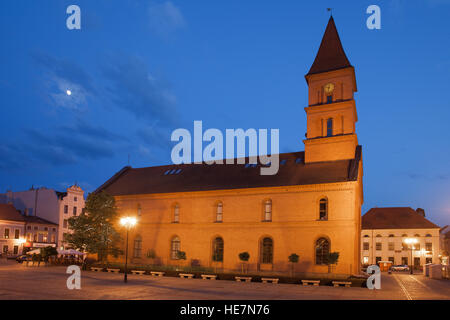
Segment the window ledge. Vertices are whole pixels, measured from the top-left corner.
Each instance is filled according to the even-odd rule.
[[[261,220],[261,222],[272,222],[272,220]]]

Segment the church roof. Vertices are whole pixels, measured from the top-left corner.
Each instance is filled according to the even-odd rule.
[[[254,167],[242,164],[192,164],[170,165],[140,168],[125,167],[102,185],[95,192],[104,190],[113,196],[122,195],[185,192],[266,187],[302,185],[353,181],[357,180],[359,162],[361,158],[361,146],[357,146],[355,159],[312,163],[304,164],[304,152],[297,152],[280,154],[279,172],[275,175],[260,175],[260,164]]]
[[[409,207],[381,207],[379,208],[371,208],[367,213],[362,216],[362,229],[421,229],[440,228],[438,226],[427,219],[415,210]]]
[[[320,46],[315,59],[307,75],[331,71],[348,67],[352,67],[345,53],[338,33],[335,25],[333,17],[331,16],[322,39]]]

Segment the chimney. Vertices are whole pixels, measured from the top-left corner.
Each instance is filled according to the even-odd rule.
[[[425,217],[425,213],[424,209],[420,208],[418,208],[417,207],[416,212],[424,217]]]

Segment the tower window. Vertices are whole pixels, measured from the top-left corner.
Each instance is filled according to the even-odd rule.
[[[319,220],[328,220],[328,200],[325,198],[321,198],[319,202]]]
[[[327,100],[327,104],[332,103],[332,95],[328,95],[327,98],[326,102]]]
[[[330,117],[327,121],[327,137],[329,137],[333,135],[333,119],[331,118]]]

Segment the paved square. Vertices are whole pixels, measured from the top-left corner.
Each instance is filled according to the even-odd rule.
[[[83,271],[81,278],[81,290],[67,290],[66,282],[69,274],[66,274],[66,267],[27,267],[11,261],[7,262],[3,260],[0,264],[0,299],[113,299],[192,300],[224,299],[247,300],[251,299],[272,300],[283,299],[294,300],[317,299],[347,299],[351,300],[368,299],[450,299],[450,281],[429,279],[419,275],[398,274],[392,275],[382,274],[381,290],[370,290],[366,288],[336,288],[328,286],[314,286],[305,287],[301,285],[286,284],[242,283],[220,280],[184,279],[169,277],[154,278],[149,276],[129,275],[127,284],[123,284],[123,274],[116,274],[101,272]]]

